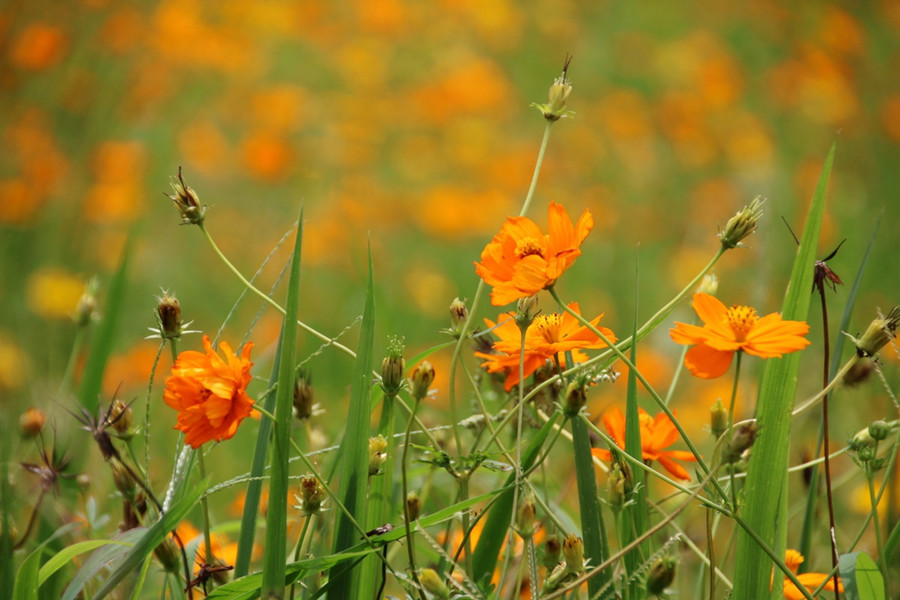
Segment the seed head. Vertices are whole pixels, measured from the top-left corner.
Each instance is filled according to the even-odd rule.
[[[174,193],[168,196],[173,202],[178,210],[182,220],[182,224],[191,224],[202,225],[207,208],[201,205],[198,196],[194,190],[186,185],[182,176],[181,166],[178,170],[177,178],[171,178],[170,183]]]
[[[728,249],[732,249],[741,245],[740,242],[751,234],[757,229],[757,224],[763,213],[762,208],[765,200],[758,195],[750,204],[739,211],[728,221],[724,230],[719,236],[724,247]]]

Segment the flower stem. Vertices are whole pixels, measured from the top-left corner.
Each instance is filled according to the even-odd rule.
[[[85,327],[78,327],[75,336],[63,376],[60,382],[59,390],[57,396],[63,397],[65,391],[69,388],[78,352],[82,344],[84,337]]]
[[[410,412],[410,416],[407,423],[401,459],[401,469],[402,501],[404,520],[406,543],[408,553],[409,567],[416,588],[422,600],[427,600],[426,596],[418,579],[415,566],[414,549],[410,524],[409,506],[406,500],[408,493],[407,459],[410,439],[410,435],[415,413],[418,407],[419,399],[414,397],[414,404]]]
[[[736,363],[733,387],[729,405],[728,424],[726,435],[731,436],[733,429],[733,422],[734,408],[738,387],[742,361],[743,352],[739,349],[736,353]],[[737,514],[738,506],[734,468],[730,468],[730,487],[732,502],[732,511]]]
[[[889,576],[888,567],[886,560],[880,523],[877,506],[878,501],[876,498],[874,486],[874,478],[869,468],[867,466],[867,481],[873,524],[875,531],[875,536],[878,552],[880,566],[883,576],[884,589],[886,597],[890,597],[888,585]]]
[[[204,540],[206,551],[204,562],[210,565],[215,565],[215,559],[211,545],[210,524],[207,495],[205,493],[201,498],[202,525]],[[206,472],[203,451],[202,447],[194,451],[197,457],[199,470],[201,479],[206,479]]]
[[[553,122],[548,120],[545,124],[545,127],[538,155],[532,177],[531,183],[522,206],[519,216],[525,216],[527,213],[534,195],[549,139],[551,129]]]

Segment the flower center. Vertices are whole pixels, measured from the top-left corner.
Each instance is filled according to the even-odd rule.
[[[515,253],[520,259],[530,255],[538,255],[542,257],[544,256],[543,252],[543,248],[539,240],[532,237],[528,237],[519,241],[516,247]]]
[[[758,315],[755,309],[751,307],[735,305],[728,309],[726,315],[727,321],[735,336],[735,340],[739,342],[744,342],[747,335],[755,325],[758,319]]]
[[[643,412],[639,414],[639,419],[640,425],[644,428],[650,429],[654,423],[654,419],[648,414]]]
[[[555,343],[561,340],[561,335],[562,315],[557,313],[540,315],[535,318],[533,325],[543,337],[547,343]]]

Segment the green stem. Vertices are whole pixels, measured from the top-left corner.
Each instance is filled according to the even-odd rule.
[[[879,556],[880,567],[882,571],[885,596],[887,598],[891,598],[888,584],[889,578],[889,573],[884,550],[883,539],[877,507],[877,502],[874,487],[874,479],[867,466],[867,484],[869,495],[873,524],[875,531],[876,542]]]
[[[731,437],[733,429],[733,423],[734,407],[738,388],[743,352],[739,350],[736,353],[736,366],[733,387],[729,405],[728,422],[728,426],[725,434]],[[732,510],[737,514],[738,506],[734,468],[730,468],[730,487],[732,502]]]
[[[306,517],[297,542],[293,558],[294,562],[300,561],[299,559],[304,541],[311,522],[314,518],[314,514],[308,514]],[[291,586],[289,598],[293,599],[295,595],[295,589],[296,581]]]
[[[69,388],[77,357],[84,338],[86,327],[78,327],[76,331],[72,346],[60,384],[57,396],[61,398]]]
[[[525,216],[527,213],[534,195],[545,154],[548,145],[551,129],[553,122],[548,120],[545,124],[545,127],[535,167],[533,173],[531,182],[520,212],[518,216]]]
[[[211,565],[215,565],[215,559],[212,548],[211,542],[209,513],[207,496],[205,494],[200,498],[202,518],[202,525],[205,547],[206,545],[205,563]],[[202,447],[195,451],[198,461],[198,466],[201,479],[205,481],[206,475],[205,462]]]
[[[217,245],[202,222],[198,226],[206,238],[215,253],[224,263],[228,268],[248,290],[270,305],[282,315],[286,315],[285,309],[269,296],[257,288],[241,274],[239,270],[231,263]],[[303,330],[317,338],[321,341],[326,342],[353,358],[356,358],[356,353],[352,350],[301,321],[297,320],[297,325]]]
[[[427,599],[418,578],[416,571],[409,510],[408,504],[406,500],[408,492],[407,458],[408,454],[410,434],[416,410],[418,406],[418,399],[416,398],[407,423],[404,442],[401,459],[402,504],[403,508],[406,543],[408,553],[409,567],[416,588],[422,600],[427,600]]]

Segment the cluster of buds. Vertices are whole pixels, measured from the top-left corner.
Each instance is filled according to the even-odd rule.
[[[547,121],[554,122],[558,120],[573,115],[571,111],[566,110],[567,100],[572,91],[572,86],[567,76],[567,71],[572,59],[571,55],[567,55],[561,75],[554,80],[549,89],[548,94],[548,100],[547,104],[532,103],[532,106],[538,109]]]
[[[584,573],[586,569],[586,562],[584,558],[584,544],[582,538],[578,537],[574,534],[569,534],[562,544],[562,554],[564,561],[556,566],[550,574],[545,580],[543,590],[546,593],[557,589]]]
[[[200,203],[197,193],[191,188],[186,185],[182,176],[181,167],[179,167],[177,177],[170,180],[171,186],[175,194],[167,195],[173,202],[178,210],[182,220],[182,224],[191,224],[202,225],[207,208]]]
[[[865,469],[868,476],[880,470],[886,465],[886,459],[878,456],[878,448],[879,442],[884,441],[900,425],[899,421],[888,422],[881,420],[876,420],[867,427],[856,433],[849,443],[849,447],[858,461]]]
[[[294,497],[299,503],[293,507],[300,510],[304,516],[310,516],[318,513],[323,510],[323,505],[327,497],[327,492],[325,488],[318,478],[313,475],[304,475],[300,480],[299,495],[294,493]]]
[[[762,206],[764,203],[764,199],[758,196],[749,204],[739,211],[728,221],[723,232],[718,235],[724,248],[731,249],[738,247],[741,241],[753,233],[757,228],[758,222],[762,215]]]

